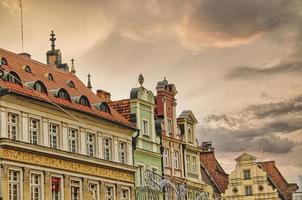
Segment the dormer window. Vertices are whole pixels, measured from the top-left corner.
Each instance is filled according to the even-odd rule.
[[[30,67],[26,65],[26,66],[23,67],[23,68],[25,72],[30,73],[32,72]]]
[[[13,72],[9,72],[7,75],[6,79],[7,81],[15,84],[22,85],[21,80],[17,73]]]
[[[48,80],[50,81],[54,81],[53,75],[49,73],[47,76]]]
[[[90,107],[90,103],[87,97],[82,95],[79,100],[79,104],[84,105],[82,106]]]
[[[75,88],[75,86],[74,82],[70,80],[71,81],[67,81],[67,85],[71,88]]]
[[[1,63],[0,64],[3,65],[8,65],[8,63],[6,59],[5,58],[1,58]]]
[[[110,108],[106,102],[102,102],[100,103],[94,104],[94,105],[96,109],[106,113],[111,114],[111,112]]]
[[[59,89],[52,90],[49,92],[53,93],[53,95],[57,98],[58,98],[69,101],[70,103],[71,101],[71,100],[70,96],[67,91],[63,88],[59,88]]]
[[[42,83],[44,82],[38,81],[36,83],[35,81],[34,88],[35,90],[41,93],[47,94],[47,90],[44,84]]]

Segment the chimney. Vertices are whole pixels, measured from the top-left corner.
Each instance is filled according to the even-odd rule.
[[[99,98],[100,99],[103,101],[108,102],[112,101],[111,100],[111,94],[109,92],[99,89],[96,91],[96,94]]]
[[[23,52],[24,53],[19,53],[18,55],[24,58],[31,59],[31,55],[29,53]]]
[[[214,147],[212,146],[212,142],[208,141],[206,142],[202,142],[201,147],[202,151],[205,152],[214,152]]]
[[[62,55],[60,50],[59,49],[55,49],[55,42],[56,40],[54,32],[52,31],[50,35],[52,37],[50,38],[51,44],[51,50],[47,51],[46,56],[47,61],[47,65],[49,65],[65,71],[69,71],[69,69],[68,64],[64,63],[62,63]]]

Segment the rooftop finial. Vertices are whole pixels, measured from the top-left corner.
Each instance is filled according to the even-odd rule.
[[[141,87],[142,87],[142,86],[144,82],[144,78],[142,74],[141,73],[138,77],[138,81]]]
[[[87,88],[89,88],[91,90],[92,89],[90,77],[92,76],[89,74],[88,75],[88,79]]]
[[[52,37],[50,38],[51,44],[51,50],[53,50],[54,52],[55,48],[55,42],[56,40],[55,35],[53,30],[52,29],[50,36]]]
[[[71,61],[71,73],[75,74],[76,73],[74,65],[74,58],[72,58]]]

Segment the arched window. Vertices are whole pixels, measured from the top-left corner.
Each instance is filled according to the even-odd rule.
[[[82,106],[90,107],[90,103],[87,97],[82,95],[79,100],[79,104],[84,105]]]
[[[53,75],[49,73],[47,77],[49,81],[54,81]]]
[[[100,105],[100,110],[107,113],[111,114],[111,112],[109,107],[107,103],[106,102],[102,102]]]
[[[9,72],[7,75],[6,81],[7,80],[9,82],[20,85],[22,85],[21,80],[17,73],[13,72]]]
[[[65,89],[63,89],[63,88],[59,90],[57,94],[57,98],[63,99],[69,101],[71,101],[70,97],[68,93]]]
[[[26,66],[23,67],[24,71],[30,73],[32,72],[30,67],[26,65]]]
[[[0,64],[3,65],[8,65],[8,63],[6,59],[2,57],[1,59],[1,63]]]
[[[44,83],[40,81],[36,81],[34,85],[34,90],[35,90],[41,93],[47,94],[47,90],[44,84],[42,84]]]
[[[75,85],[73,81],[69,80],[68,82],[67,80],[67,85],[71,88],[75,88]]]

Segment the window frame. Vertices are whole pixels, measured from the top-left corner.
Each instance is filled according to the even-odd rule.
[[[145,119],[142,119],[142,130],[143,136],[150,136],[150,129],[149,120]],[[146,125],[148,126],[145,126]]]
[[[40,125],[41,127],[40,123],[40,119],[34,118],[35,117],[30,117],[29,120],[29,141],[31,144],[38,145],[40,144],[40,129],[41,131]],[[33,123],[35,120],[36,124],[37,122],[36,127],[33,127],[32,121]]]
[[[49,147],[55,149],[60,149],[60,125],[56,123],[50,122],[49,125]],[[57,133],[54,133],[52,127],[52,126],[57,127]],[[55,136],[56,138],[56,143],[53,142],[54,138]]]
[[[68,146],[69,152],[75,153],[79,153],[79,129],[73,127],[69,127],[68,130]],[[70,132],[74,130],[75,136],[70,135],[73,134]],[[74,148],[73,150],[73,146],[72,142],[74,142]]]
[[[176,169],[180,169],[179,164],[179,151],[174,150],[173,154],[174,168]]]
[[[38,188],[39,190],[39,195],[38,200],[42,200],[43,198],[43,184],[44,186],[43,178],[44,178],[42,174],[42,173],[35,172],[31,172],[30,175],[30,184],[31,192],[30,196],[31,194],[31,199],[35,200],[37,200],[33,198],[33,188]],[[34,175],[39,177],[39,184],[33,183],[32,182],[32,176]]]
[[[251,178],[251,170],[249,169],[244,169],[243,172],[243,179],[246,180],[250,180]]]
[[[163,154],[164,158],[164,166],[166,167],[170,167],[169,156],[170,158],[169,153],[170,155],[170,150],[168,148],[164,148],[164,153],[163,151],[164,156]]]
[[[245,185],[245,196],[253,196],[253,189],[251,185],[247,185],[246,187]]]
[[[113,160],[113,148],[112,141],[113,141],[111,137],[104,136],[102,141],[103,145],[103,159],[106,160]],[[109,141],[107,146],[105,141],[108,140]],[[108,150],[108,156],[107,158],[107,154],[106,150]]]
[[[64,189],[63,184],[63,176],[59,176],[53,175],[55,176],[51,176],[51,186],[52,184],[51,191],[51,199],[54,200],[62,200],[63,194],[64,194],[63,187]],[[59,180],[58,184],[59,183],[58,191],[55,191],[54,188],[53,183],[53,179],[57,179]],[[55,192],[59,192],[57,193],[58,197],[57,199],[52,195],[56,195]]]
[[[9,200],[10,200],[14,199],[12,198],[11,197],[14,192],[11,190],[13,189],[12,186],[15,185],[17,186],[17,199],[20,200],[23,195],[23,174],[21,169],[13,168],[9,168],[9,172],[8,185],[8,192]],[[11,174],[12,171],[18,173],[17,181],[11,180],[12,177]]]
[[[8,138],[12,140],[18,140],[19,138],[19,114],[12,112],[8,111],[10,112],[7,112],[7,128]],[[10,116],[15,116],[15,122],[12,122]],[[13,131],[12,132],[12,127],[14,127],[14,133],[12,133]]]
[[[121,188],[121,198],[120,196],[121,200],[129,200],[130,198],[130,192],[129,188]],[[127,197],[122,196],[125,194],[122,192],[127,192]]]
[[[105,200],[115,200],[115,189],[114,185],[105,185],[106,192],[105,193]],[[111,194],[111,195],[108,194],[108,190],[109,188],[112,189]]]
[[[86,151],[87,155],[92,157],[96,157],[96,148],[97,150],[96,146],[97,136],[95,133],[87,132],[86,135]],[[88,140],[90,139],[89,136],[92,136],[92,141]],[[92,152],[90,151],[91,149],[92,146]]]
[[[170,134],[174,133],[173,132],[173,123],[172,119],[168,118],[167,121],[167,132]]]
[[[70,190],[71,200],[82,200],[82,191],[81,180],[73,179],[71,179],[70,182]],[[74,192],[77,191],[77,198],[76,196],[72,196],[76,193]]]

